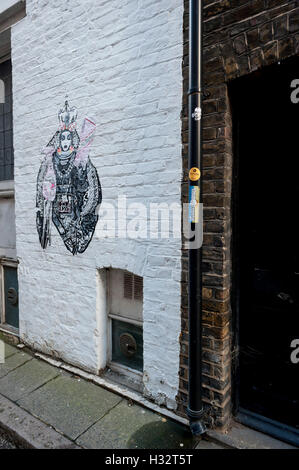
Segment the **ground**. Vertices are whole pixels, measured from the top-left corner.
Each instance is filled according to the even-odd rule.
[[[72,448],[97,449],[178,449],[182,450],[195,449],[222,449],[226,448],[249,449],[289,449],[293,447],[268,436],[235,423],[226,435],[210,430],[203,440],[193,438],[188,427],[175,421],[168,416],[155,412],[147,407],[141,406],[132,400],[90,381],[76,374],[74,369],[61,362],[57,368],[35,356],[30,350],[5,344],[5,362],[0,365],[0,449],[15,449],[16,447],[2,429],[8,431],[14,442],[19,443],[26,447],[39,449]]]
[[[197,444],[187,427],[128,400],[121,396],[67,371],[53,366],[37,358],[28,351],[5,344],[5,363],[0,365],[0,428],[9,429],[11,434],[26,442],[29,447],[40,448],[72,448],[76,447],[96,449],[150,449],[193,449]],[[8,448],[9,442],[5,436],[0,442],[0,448]]]

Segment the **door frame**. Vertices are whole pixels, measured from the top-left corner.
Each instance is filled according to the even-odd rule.
[[[299,447],[299,429],[287,425],[250,411],[245,409],[240,406],[240,363],[239,359],[240,345],[240,265],[238,261],[240,258],[240,238],[239,223],[241,210],[239,193],[240,189],[239,182],[239,164],[240,160],[239,139],[239,122],[237,110],[233,107],[232,91],[235,81],[245,76],[237,78],[227,85],[229,98],[232,123],[232,152],[233,156],[232,163],[232,196],[231,205],[232,217],[231,248],[232,260],[231,269],[231,297],[232,319],[232,411],[235,420],[247,426],[286,442],[292,445]],[[280,62],[282,64],[291,60],[298,56],[295,55]],[[279,65],[278,61],[266,67],[274,67]]]
[[[19,329],[7,324],[6,322],[5,307],[5,293],[4,270],[4,266],[18,269],[18,261],[2,257],[0,260],[0,331],[7,332],[16,336],[19,336]]]

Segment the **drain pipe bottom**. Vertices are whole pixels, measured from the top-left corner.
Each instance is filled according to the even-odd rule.
[[[199,436],[205,434],[207,430],[203,420],[203,417],[205,413],[205,409],[203,408],[199,411],[194,411],[187,408],[187,414],[189,418],[189,422],[190,428],[191,431],[193,436]]]

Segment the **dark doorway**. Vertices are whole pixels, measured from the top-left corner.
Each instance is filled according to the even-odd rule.
[[[239,347],[238,394],[238,408],[254,426],[283,438],[286,432],[293,436],[288,440],[299,444],[299,365],[291,361],[291,342],[299,337],[299,239],[298,235],[299,175],[299,150],[298,145],[299,105],[291,102],[291,82],[299,77],[299,57],[289,60],[269,67],[234,82],[229,86],[233,115],[234,162],[234,229],[233,233],[234,255],[234,284],[237,340]]]

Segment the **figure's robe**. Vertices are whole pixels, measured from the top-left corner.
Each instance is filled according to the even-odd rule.
[[[46,156],[40,167],[37,184],[37,198],[36,202],[37,208],[37,229],[41,245],[45,249],[51,241],[51,222],[52,220],[59,233],[66,247],[72,254],[83,253],[88,246],[93,236],[98,219],[96,210],[102,199],[101,188],[100,183],[96,169],[93,165],[88,157],[84,163],[78,163],[78,159],[76,159],[76,150],[70,156],[67,164],[62,166],[59,155],[56,151],[51,155]]]

